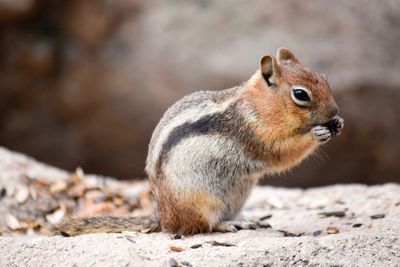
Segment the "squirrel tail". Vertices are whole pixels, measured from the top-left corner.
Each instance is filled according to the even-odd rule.
[[[124,231],[132,231],[146,233],[155,232],[159,232],[161,229],[159,222],[155,215],[138,217],[118,216],[110,216],[105,216],[88,217],[78,218],[73,218],[65,220],[51,227],[50,232],[54,235],[73,236],[90,233],[116,233]]]

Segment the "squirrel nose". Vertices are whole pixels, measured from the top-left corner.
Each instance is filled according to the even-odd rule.
[[[338,116],[339,110],[339,109],[337,105],[335,104],[337,103],[334,103],[332,104],[327,107],[327,112],[326,110],[327,114],[326,112],[328,118],[332,118],[336,116],[337,114]]]

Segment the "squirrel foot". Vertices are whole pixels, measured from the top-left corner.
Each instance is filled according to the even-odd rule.
[[[261,221],[222,221],[214,230],[214,231],[221,232],[236,232],[239,230],[254,230],[260,228],[269,228],[272,226],[271,225],[265,222]]]

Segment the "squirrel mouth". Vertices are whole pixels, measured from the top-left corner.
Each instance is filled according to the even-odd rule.
[[[319,124],[326,127],[330,130],[330,131],[332,135],[332,136],[336,136],[339,133],[336,126],[337,121],[337,117],[335,117],[326,122],[322,124]]]
[[[304,134],[310,131],[313,127],[318,126],[318,125],[327,127],[330,131],[331,131],[332,135],[336,135],[337,133],[335,129],[335,118],[332,118],[328,120],[323,122],[317,122],[308,124],[298,128],[296,132]]]

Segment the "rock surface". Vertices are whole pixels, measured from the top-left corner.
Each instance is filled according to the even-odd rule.
[[[265,186],[258,186],[251,195],[242,212],[242,217],[248,219],[262,219],[271,224],[272,229],[245,230],[234,233],[222,233],[204,234],[179,238],[163,233],[144,234],[127,232],[116,234],[92,234],[69,238],[37,236],[9,237],[0,237],[0,266],[192,266],[400,266],[400,184],[390,184],[371,186],[353,184],[351,185],[338,185],[304,190],[300,189],[288,189]],[[0,158],[9,157],[8,161],[0,161],[1,185],[37,169],[36,175],[48,175],[61,180],[66,173],[41,164],[23,156],[1,149]]]
[[[400,200],[400,186],[392,184],[382,186],[367,187],[360,185],[334,186],[303,191],[265,187],[258,187],[247,204],[244,213],[249,217],[267,213],[273,216],[268,220],[272,226],[272,230],[246,230],[235,233],[226,233],[204,234],[175,240],[170,235],[162,233],[146,234],[132,233],[110,234],[92,234],[70,238],[56,237],[36,237],[0,238],[0,266],[92,266],[96,265],[109,266],[175,266],[176,261],[184,267],[187,262],[194,266],[400,266],[400,227],[398,222],[400,218],[400,206],[394,202]],[[325,211],[339,211],[345,210],[345,216],[340,218],[334,217],[321,218],[318,213]],[[271,208],[268,203],[271,198],[284,204],[279,208]],[[328,227],[338,227],[338,234],[327,234]],[[212,241],[231,244],[233,246],[214,246]],[[370,215],[385,214],[383,219],[371,219]],[[276,230],[284,230],[289,232],[286,237]],[[182,252],[172,252],[172,247]],[[190,248],[198,244],[202,245],[198,248]],[[322,204],[322,209],[314,208]]]
[[[330,158],[323,163],[315,159],[299,167],[293,175],[288,174],[272,181],[276,184],[305,187],[341,182],[381,183],[385,181],[399,181],[400,173],[397,160],[400,156],[400,120],[398,102],[400,98],[400,55],[397,50],[400,45],[400,2],[396,0],[308,1],[304,2],[263,0],[236,1],[234,5],[229,0],[213,1],[153,1],[135,0],[113,1],[73,1],[69,0],[51,1],[31,0],[27,1],[0,1],[0,34],[1,65],[0,80],[0,144],[36,156],[42,160],[72,170],[81,165],[84,169],[120,178],[130,178],[143,175],[145,156],[151,133],[164,110],[183,95],[201,89],[223,89],[239,84],[248,78],[258,65],[258,58],[265,53],[274,53],[279,46],[287,46],[307,65],[328,75],[346,123],[342,136],[324,148],[321,158]]]

